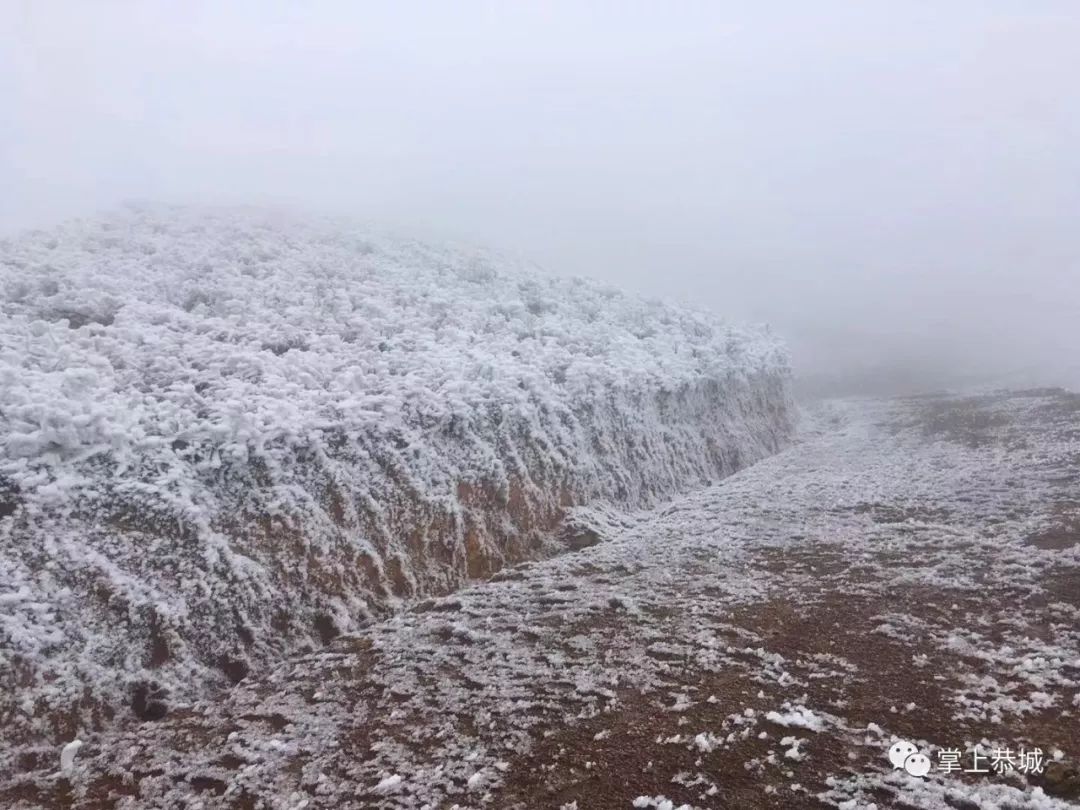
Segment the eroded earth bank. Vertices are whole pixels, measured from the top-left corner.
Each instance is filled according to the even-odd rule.
[[[220,700],[193,703],[166,717],[89,738],[68,775],[56,777],[56,749],[28,757],[0,793],[4,806],[49,807],[620,808],[1064,808],[1080,797],[1080,449],[1080,398],[1059,390],[973,396],[828,403],[813,410],[798,444],[713,486],[647,513],[611,539],[581,551],[506,569],[489,581],[428,601],[264,672],[252,673]],[[978,750],[1042,750],[1042,773],[1012,767],[979,774],[941,771],[941,749],[960,749],[964,769]],[[898,738],[915,744],[935,765],[925,778],[892,768],[885,752]]]
[[[183,718],[194,700],[218,701],[236,684],[263,678],[276,666],[377,623],[426,597],[442,595],[525,560],[542,559],[598,541],[628,525],[628,516],[719,480],[790,444],[795,420],[786,350],[766,329],[735,327],[709,314],[639,299],[585,280],[552,278],[533,266],[473,249],[433,247],[345,222],[249,209],[170,208],[141,206],[0,242],[0,780],[35,779],[55,764],[58,749],[76,737]]]

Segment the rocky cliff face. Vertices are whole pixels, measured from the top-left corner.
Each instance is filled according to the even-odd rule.
[[[631,298],[584,281],[548,278],[537,270],[474,251],[436,249],[333,221],[297,220],[270,212],[143,209],[0,243],[3,320],[0,326],[0,601],[0,715],[17,737],[60,740],[120,716],[153,719],[205,690],[240,680],[254,667],[326,642],[411,598],[447,592],[466,581],[577,543],[563,528],[569,513],[593,506],[616,513],[642,508],[718,479],[779,449],[790,437],[793,417],[786,354],[770,334],[735,328],[702,314]]]

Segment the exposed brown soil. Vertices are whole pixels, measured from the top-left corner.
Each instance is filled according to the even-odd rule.
[[[1080,650],[1073,608],[1080,609],[1080,569],[1072,552],[1080,535],[1074,494],[1080,491],[1080,465],[1064,454],[1040,468],[1029,464],[1015,475],[1051,480],[1054,497],[1035,502],[1006,468],[992,484],[1006,494],[984,504],[969,478],[950,479],[958,489],[933,502],[890,497],[889,484],[872,485],[849,500],[844,483],[776,536],[766,531],[784,504],[766,497],[747,514],[733,508],[726,533],[744,525],[745,552],[717,568],[714,545],[676,544],[665,557],[595,555],[606,543],[568,558],[557,570],[527,564],[503,570],[491,579],[514,587],[512,602],[506,592],[481,589],[415,603],[405,641],[395,647],[399,631],[335,638],[326,650],[296,661],[287,676],[244,680],[224,706],[183,711],[160,722],[163,757],[121,779],[112,772],[103,742],[74,795],[66,780],[43,781],[48,755],[26,760],[26,779],[0,789],[0,803],[102,810],[141,801],[140,780],[183,779],[207,808],[270,808],[282,782],[313,807],[325,807],[309,766],[334,776],[370,764],[339,808],[412,807],[377,789],[384,748],[400,746],[402,760],[443,767],[448,738],[499,751],[505,774],[488,792],[471,791],[461,770],[446,778],[454,797],[432,802],[433,809],[460,808],[626,810],[637,797],[664,797],[696,808],[761,810],[836,807],[822,798],[834,780],[889,771],[884,754],[893,735],[931,749],[988,741],[1063,751],[1065,756],[1029,778],[952,774],[946,807],[980,810],[960,789],[997,779],[1080,805],[1080,685],[1080,653],[1073,652],[1046,672],[1060,681],[1042,687],[1021,677],[1024,660],[1054,649]],[[931,441],[943,439],[973,453],[1011,447],[1027,433],[1033,442],[1066,437],[1078,409],[1027,393],[1042,405],[1017,416],[1007,396],[958,401],[920,400],[908,413],[907,427]],[[270,782],[244,781],[251,762],[233,756],[228,734],[252,741],[298,739],[304,746]],[[321,691],[341,716],[332,753],[317,747],[325,741],[297,728]],[[926,809],[883,780],[872,789],[877,808]],[[622,674],[615,688],[582,695],[580,675],[602,673],[608,665]],[[509,705],[494,696],[505,674],[527,708],[506,716],[492,713]],[[827,719],[819,729],[800,727],[781,715],[800,705]],[[634,599],[603,590],[630,582],[669,589]],[[517,721],[529,744],[502,748]],[[1056,695],[1052,706],[1038,703],[1040,688]],[[749,597],[732,583],[756,583]],[[563,668],[541,669],[553,657]],[[639,660],[640,676],[625,666]]]
[[[845,772],[858,774],[880,763],[882,747],[855,748],[835,736],[762,723],[770,738],[762,740],[755,734],[725,750],[705,754],[676,745],[657,745],[655,740],[686,732],[681,715],[661,707],[658,695],[629,690],[620,693],[617,708],[593,721],[557,731],[520,763],[513,763],[504,798],[509,806],[554,808],[576,800],[580,809],[623,810],[638,796],[661,793],[675,802],[701,806],[701,788],[657,783],[656,774],[702,773],[724,789],[706,805],[719,810],[832,807],[813,796],[826,788],[825,777]],[[956,721],[950,691],[958,686],[951,674],[982,665],[915,638],[900,641],[877,632],[881,611],[880,592],[859,593],[859,585],[876,585],[848,572],[800,600],[782,599],[715,616],[737,637],[740,629],[762,638],[765,651],[799,663],[821,656],[839,656],[858,674],[848,680],[818,678],[790,692],[812,705],[834,706],[853,729],[887,723],[891,732],[903,738],[950,745],[1003,732],[984,723]],[[751,708],[761,712],[777,706],[775,692],[761,684],[750,670],[732,669],[720,674],[688,668],[682,679],[695,698],[692,728],[719,726],[727,716]],[[900,587],[889,590],[891,611],[909,611],[944,630],[954,626],[959,615],[980,615],[992,622],[1006,620],[1009,611],[1023,609],[1010,593]],[[1063,721],[1055,710],[1009,719],[1008,739],[1032,743],[1055,738],[1069,751],[1080,752],[1080,724]],[[764,568],[803,566],[827,578],[841,574],[844,567],[834,552],[827,547],[761,555]],[[785,763],[791,772],[759,773],[742,768],[742,764],[777,749],[777,740],[788,735],[805,739],[809,760]],[[1080,799],[1080,785],[1074,765],[1064,762],[1036,780],[1051,796]],[[904,808],[882,793],[879,806]],[[791,793],[789,785],[799,784],[809,792]],[[598,741],[593,735],[605,729],[612,733]],[[900,560],[877,560],[901,568]],[[956,775],[957,779],[976,780],[978,776]],[[1038,616],[1039,603],[1029,606]]]

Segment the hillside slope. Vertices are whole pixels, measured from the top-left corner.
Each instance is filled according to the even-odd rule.
[[[1066,810],[1080,806],[1080,460],[1080,396],[1045,390],[977,397],[828,403],[796,445],[707,489],[675,499],[601,545],[553,559],[524,563],[442,599],[432,599],[245,680],[221,699],[199,702],[161,721],[88,737],[69,775],[55,777],[59,746],[25,751],[13,779],[0,778],[0,805],[17,809],[167,807],[393,810],[440,808],[519,810],[664,810],[854,810]],[[934,764],[925,777],[894,768],[887,754],[898,740],[908,741]],[[963,770],[948,768],[947,751],[961,752]]]
[[[317,646],[412,597],[442,593],[518,560],[548,555],[568,513],[584,504],[632,511],[717,479],[781,448],[792,432],[787,363],[782,347],[766,333],[737,329],[698,313],[638,300],[580,280],[561,280],[479,253],[439,249],[327,220],[300,220],[257,210],[135,209],[0,243],[0,421],[0,694],[5,739],[60,741],[115,718],[159,718],[173,705],[282,657]]]

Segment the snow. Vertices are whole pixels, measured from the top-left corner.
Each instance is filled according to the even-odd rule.
[[[722,741],[710,732],[703,732],[698,734],[694,738],[693,743],[696,748],[703,753],[710,753],[716,749]]]
[[[425,778],[414,788],[423,800],[457,798],[470,775],[494,759],[515,761],[560,726],[591,722],[585,740],[613,727],[629,687],[646,691],[656,717],[671,717],[666,726],[646,730],[656,785],[644,798],[664,797],[663,785],[706,766],[695,738],[699,732],[726,750],[709,762],[728,762],[741,733],[777,721],[791,732],[774,735],[779,745],[749,771],[786,799],[796,783],[813,792],[821,789],[807,771],[827,766],[829,748],[858,754],[844,765],[864,775],[865,783],[836,782],[836,802],[876,795],[874,785],[915,807],[940,807],[942,795],[963,795],[964,785],[934,773],[928,781],[951,793],[927,792],[891,775],[884,753],[909,716],[888,710],[910,702],[903,692],[891,694],[874,720],[845,721],[842,708],[821,699],[820,690],[873,677],[842,648],[798,658],[772,646],[763,632],[732,625],[732,613],[786,594],[812,614],[814,593],[830,581],[819,557],[809,566],[799,562],[806,548],[791,535],[811,533],[844,550],[835,575],[845,600],[865,596],[870,628],[886,614],[902,632],[891,644],[902,662],[921,652],[932,660],[931,673],[951,676],[939,689],[944,707],[920,696],[918,706],[960,722],[965,706],[949,701],[966,674],[990,667],[1000,691],[980,695],[985,700],[1044,692],[1062,706],[1075,691],[1075,674],[1038,663],[1077,659],[1075,625],[1059,619],[1039,635],[1018,619],[1039,620],[1015,606],[1042,569],[1062,558],[1035,554],[1021,539],[1037,503],[1055,504],[1052,486],[1070,492],[1056,456],[1058,445],[1052,430],[1024,428],[1027,446],[995,461],[996,449],[966,450],[945,442],[926,442],[922,427],[901,428],[916,405],[846,405],[844,427],[758,464],[718,485],[656,510],[621,534],[582,552],[511,571],[512,577],[456,593],[454,614],[469,628],[485,630],[482,644],[458,644],[437,611],[409,612],[363,633],[379,657],[374,669],[313,656],[261,686],[261,694],[248,689],[234,712],[265,712],[272,704],[300,721],[299,739],[346,735],[353,723],[379,722],[366,715],[344,722],[331,713],[309,718],[302,683],[322,682],[343,665],[395,690],[388,704],[406,710],[390,737],[407,730],[442,741],[434,752],[421,745],[388,747],[357,772],[377,767],[413,772],[445,760],[458,776],[452,786]],[[964,526],[963,542],[978,538],[1002,565],[991,572],[1010,589],[998,615],[986,613],[988,582],[967,584],[972,567],[987,557],[957,542],[955,526]],[[926,512],[950,510],[949,522],[922,521],[920,527],[862,507],[866,503],[914,504]],[[895,601],[907,582],[916,590],[941,586],[947,598],[908,605]],[[984,795],[999,803],[1036,795],[1034,787],[1001,782]],[[742,670],[751,678],[735,700],[715,687]],[[1063,747],[1065,728],[1059,723],[1037,735],[1050,753]],[[612,594],[633,593],[638,610],[633,616],[612,607]],[[887,568],[867,551],[886,554],[893,544],[902,551],[901,564]],[[873,576],[848,584],[850,562],[875,566]],[[302,675],[296,700],[281,691],[289,679],[313,666],[318,672]],[[1025,425],[1025,400],[1009,399],[1010,418]],[[710,807],[703,786],[678,800]],[[679,719],[699,723],[710,705],[720,713],[706,725],[681,727]],[[773,555],[784,564],[764,571],[752,562]],[[475,730],[452,721],[458,713],[477,718]],[[915,740],[925,750],[962,740]],[[342,761],[327,751],[324,761],[348,774]],[[1023,490],[1002,485],[1013,476],[1026,481]],[[444,720],[418,721],[435,706]],[[1010,622],[995,629],[985,617],[996,615]],[[683,756],[674,772],[664,770],[671,756]],[[961,656],[942,670],[940,654]],[[964,618],[974,604],[982,624]],[[498,799],[501,779],[485,785]],[[633,744],[619,725],[619,746]],[[829,745],[817,742],[824,734],[839,738]],[[846,601],[839,616],[847,618],[853,609]],[[281,778],[262,770],[266,784]],[[982,740],[985,751],[1001,741]],[[348,695],[347,680],[334,690]]]
[[[806,740],[793,736],[781,738],[780,742],[781,746],[790,747],[783,753],[786,758],[798,761],[804,759],[806,755],[804,751],[800,750],[800,745]]]
[[[785,707],[785,712],[770,711],[766,713],[765,719],[769,721],[786,727],[806,729],[817,733],[824,729],[824,721],[812,711],[801,705],[796,705],[789,708]]]
[[[1013,785],[988,780],[972,784],[954,781],[916,779],[900,771],[883,774],[857,775],[846,778],[831,778],[828,790],[817,797],[838,807],[870,807],[878,805],[870,801],[870,797],[883,792],[893,795],[901,806],[924,808],[977,807],[983,810],[1064,810],[1075,807],[1075,803],[1048,796],[1040,787],[1019,788]]]
[[[76,755],[83,744],[82,740],[76,739],[64,745],[61,751],[60,760],[60,769],[61,773],[67,773],[72,769]]]
[[[403,781],[403,777],[397,774],[391,774],[380,780],[374,788],[375,792],[384,795],[396,792],[399,790]]]
[[[683,804],[676,806],[673,801],[662,795],[652,797],[648,796],[640,796],[633,800],[632,806],[636,808],[655,808],[655,810],[696,810],[690,804]]]
[[[213,778],[270,806],[313,785],[312,806],[527,808],[549,795],[551,807],[575,801],[584,809],[600,788],[619,791],[608,803],[711,807],[748,783],[777,806],[984,807],[1060,810],[1071,805],[1020,773],[973,779],[933,771],[921,780],[893,770],[886,755],[892,740],[905,739],[929,755],[946,746],[1032,744],[1074,765],[1076,732],[1070,707],[1080,685],[1072,665],[1080,655],[1076,615],[1077,550],[1044,551],[1025,540],[1075,499],[1080,463],[1075,411],[1047,420],[1065,401],[1057,394],[989,397],[976,413],[994,415],[991,439],[976,444],[937,435],[927,427],[926,413],[952,405],[949,399],[827,403],[793,446],[718,483],[642,514],[626,529],[580,551],[514,566],[443,599],[425,599],[320,648],[293,656],[160,722],[108,729],[81,753],[73,787],[84,797],[120,796],[132,806],[189,806],[213,800],[193,786],[193,777]],[[17,809],[45,805],[38,772],[0,781],[0,798],[30,796]],[[397,792],[383,796],[371,789],[389,774],[408,774]],[[1047,702],[1050,712],[1006,711],[1007,702]],[[708,755],[694,741],[712,733],[718,748]],[[978,710],[984,703],[1003,715],[1001,725]],[[467,789],[478,772],[486,776],[480,790]],[[869,632],[885,622],[896,631],[887,635]],[[615,596],[633,595],[632,614]]]
[[[0,668],[26,670],[18,691],[0,695],[0,709],[13,711],[19,738],[58,741],[55,720],[97,728],[110,711],[130,720],[133,688],[143,683],[163,708],[193,699],[402,608],[410,599],[443,593],[519,561],[560,552],[560,520],[606,535],[626,529],[628,515],[723,477],[787,444],[793,418],[786,355],[780,342],[766,331],[733,327],[711,315],[631,297],[592,282],[548,276],[527,263],[472,249],[433,247],[348,222],[245,209],[133,207],[106,218],[81,220],[0,243],[0,517]],[[451,632],[463,643],[483,643],[484,629],[451,620]]]
[[[466,785],[468,790],[475,790],[480,788],[484,781],[484,776],[483,772],[477,772],[468,778]]]

